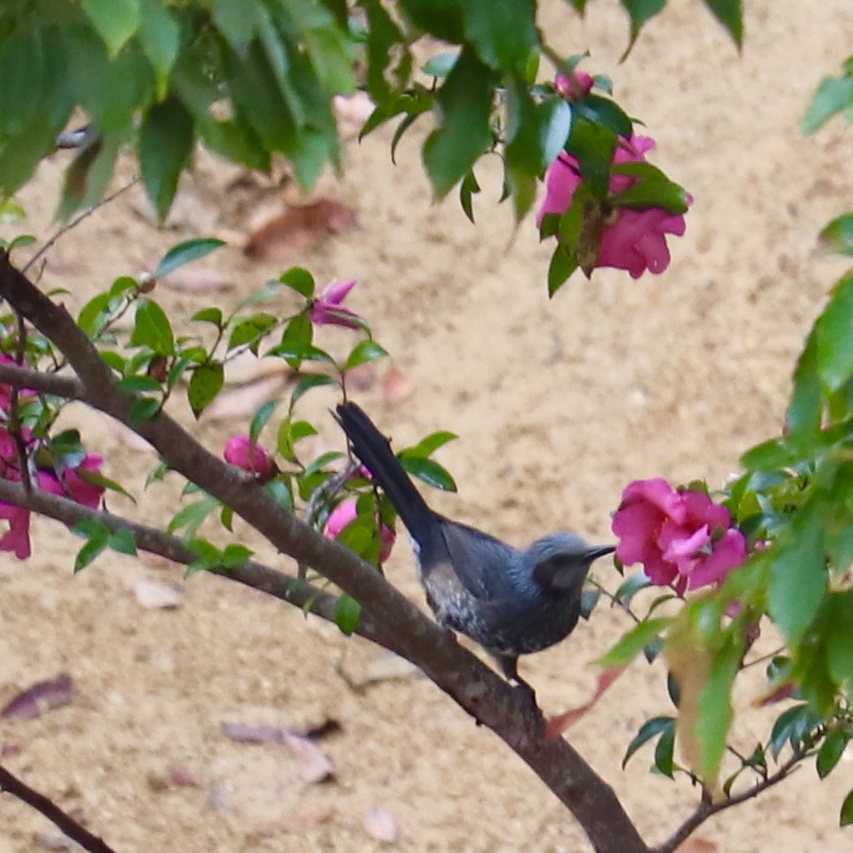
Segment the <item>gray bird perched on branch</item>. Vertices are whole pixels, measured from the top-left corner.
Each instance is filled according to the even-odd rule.
[[[391,502],[410,534],[419,566],[419,578],[426,592],[426,599],[438,622],[475,640],[495,658],[505,676],[534,693],[517,672],[518,657],[545,649],[564,639],[575,627],[580,616],[582,587],[592,561],[615,550],[612,546],[589,546],[577,535],[566,532],[553,533],[534,542],[527,550],[521,551],[470,526],[455,522],[430,509],[393,452],[388,441],[359,406],[349,402],[337,406],[337,418],[355,453]]]

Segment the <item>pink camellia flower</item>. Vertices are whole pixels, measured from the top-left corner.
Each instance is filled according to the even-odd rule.
[[[612,529],[619,540],[615,553],[624,565],[642,563],[646,574],[655,585],[673,584],[679,594],[721,581],[732,570],[743,563],[748,556],[746,540],[742,532],[733,527],[730,514],[724,506],[715,503],[705,493],[693,491],[677,491],[663,478],[631,482],[624,490],[620,506],[613,518]]]
[[[277,470],[271,455],[262,447],[256,443],[252,446],[250,436],[245,434],[238,434],[227,441],[223,454],[226,462],[256,475],[261,482],[266,482],[274,476]]]
[[[562,73],[557,75],[555,81],[555,87],[557,92],[564,98],[569,101],[577,101],[588,95],[594,84],[594,77],[583,71],[575,70],[568,73]]]
[[[0,518],[9,522],[9,528],[0,538],[0,551],[8,551],[14,553],[17,558],[23,560],[28,558],[31,554],[31,546],[29,534],[30,516],[30,510],[11,504],[0,502]]]
[[[324,531],[327,538],[337,539],[346,527],[354,521],[358,515],[356,499],[352,498],[343,501],[332,511],[327,520]],[[391,528],[383,524],[381,528],[381,539],[380,562],[386,561],[392,552],[396,539],[396,532]]]
[[[354,278],[343,282],[330,284],[316,295],[312,302],[309,314],[312,323],[316,325],[336,325],[355,329],[362,328],[363,322],[359,315],[340,305],[357,283]]]
[[[595,266],[616,268],[628,271],[632,278],[638,278],[647,270],[654,274],[662,273],[670,263],[670,255],[666,241],[666,234],[682,236],[686,228],[684,217],[656,207],[639,210],[617,207],[611,220],[604,223]],[[582,182],[578,161],[564,150],[548,169],[545,180],[546,194],[543,204],[537,215],[537,225],[541,226],[545,214],[562,214],[570,207],[575,192]],[[655,146],[654,139],[635,135],[629,140],[621,139],[612,162],[617,165],[632,162],[645,162],[645,154]],[[615,174],[610,179],[610,192],[615,195],[627,190],[637,179],[630,176]]]
[[[95,474],[100,474],[100,468],[104,458],[96,454],[88,454],[77,467],[65,469],[62,474],[62,484],[67,495],[76,502],[92,509],[97,508],[105,491],[105,487],[87,481],[79,472],[89,472]]]

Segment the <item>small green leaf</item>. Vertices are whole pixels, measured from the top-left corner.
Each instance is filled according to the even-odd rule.
[[[457,488],[455,481],[446,469],[433,460],[425,457],[400,457],[401,466],[410,474],[429,485],[442,490],[455,492]]]
[[[200,525],[220,504],[218,500],[210,496],[206,496],[200,500],[185,506],[173,517],[167,528],[167,532],[172,534],[183,528],[185,540],[193,540]]]
[[[492,0],[466,0],[463,7],[465,34],[481,59],[494,69],[503,72],[511,69],[517,72],[525,68],[531,52],[541,45],[535,19],[536,5],[532,0],[513,0],[509,2],[496,2]]]
[[[450,73],[458,60],[459,56],[458,52],[446,52],[437,54],[429,59],[423,66],[422,70],[426,75],[442,79],[447,77]]]
[[[78,324],[88,336],[94,338],[105,328],[110,314],[110,307],[111,299],[109,293],[100,293],[88,301],[81,310],[78,316]]]
[[[293,267],[287,271],[279,278],[279,282],[283,284],[309,300],[313,298],[315,291],[315,282],[313,277],[309,271],[301,267]]]
[[[146,54],[157,74],[158,97],[162,99],[167,93],[169,76],[180,49],[180,27],[169,9],[159,0],[141,0],[141,17],[139,31],[139,39]]]
[[[125,528],[112,533],[109,537],[108,542],[108,546],[117,552],[132,556],[137,556],[137,550],[135,538],[133,532],[129,529]]]
[[[140,133],[139,154],[141,171],[146,190],[161,223],[165,220],[175,194],[180,174],[188,162],[193,149],[194,139],[193,119],[181,101],[172,97],[151,106],[145,117]]]
[[[848,382],[853,372],[853,274],[849,274],[842,279],[834,289],[831,299],[818,320],[815,327],[817,338],[817,359],[818,371],[828,389],[833,393]]]
[[[353,598],[347,594],[342,594],[338,600],[335,607],[335,621],[341,631],[348,636],[352,635],[357,629],[361,613],[361,605]]]
[[[118,386],[118,390],[128,393],[161,392],[161,385],[157,380],[150,376],[146,375],[133,375],[124,378],[119,381]]]
[[[244,545],[234,543],[226,546],[222,553],[221,563],[224,568],[229,569],[237,568],[246,562],[252,556],[253,551]]]
[[[571,132],[572,120],[572,109],[568,102],[561,98],[556,97],[541,103],[537,106],[541,139],[540,143],[543,154],[543,166],[548,166],[555,160],[564,149]]]
[[[553,297],[566,281],[578,268],[579,264],[572,254],[570,254],[562,244],[558,243],[552,256],[549,266],[547,280],[549,298]]]
[[[254,416],[251,423],[249,432],[250,440],[253,444],[257,442],[260,433],[274,412],[277,407],[281,402],[281,398],[275,398],[267,402],[260,407]]]
[[[712,13],[729,33],[739,50],[743,47],[743,16],[741,0],[705,0],[706,4]]]
[[[463,179],[460,185],[460,203],[467,218],[474,224],[473,205],[473,195],[478,194],[481,190],[472,169]]]
[[[134,330],[130,342],[131,346],[147,346],[158,355],[167,356],[173,355],[175,350],[174,338],[170,323],[166,314],[158,304],[149,299],[141,299],[138,304],[135,319]]]
[[[820,232],[818,239],[823,249],[829,252],[853,257],[853,213],[848,213],[834,219]],[[0,222],[2,222],[2,215],[0,215]]]
[[[616,602],[625,607],[629,607],[635,595],[640,591],[650,586],[651,582],[649,578],[644,572],[640,571],[628,577],[619,587],[614,595]]]
[[[810,135],[819,129],[836,114],[848,110],[853,102],[853,75],[839,78],[825,78],[820,84],[800,124],[801,132],[806,135]]]
[[[653,17],[662,11],[666,4],[666,0],[620,0],[631,18],[630,38],[629,44],[620,60],[621,62],[627,57],[637,38],[643,26]]]
[[[829,732],[818,752],[816,763],[817,773],[821,779],[825,778],[835,767],[841,759],[850,737],[842,730],[836,729]]]
[[[8,252],[10,253],[16,249],[25,247],[36,243],[36,238],[31,235],[19,235],[11,240],[6,247]]]
[[[277,316],[263,312],[259,312],[238,322],[232,331],[229,340],[228,349],[231,350],[248,343],[254,352],[254,344],[258,343],[262,337],[278,324]]]
[[[190,319],[197,322],[206,322],[211,323],[221,329],[223,324],[223,315],[221,309],[217,307],[209,307],[201,310],[195,313]]]
[[[139,0],[82,0],[82,8],[87,17],[108,48],[111,56],[116,56],[128,40],[134,36],[141,23],[141,12]]]
[[[843,803],[840,812],[840,816],[839,823],[841,827],[853,824],[853,789],[848,794]]]
[[[132,494],[123,487],[120,483],[94,471],[90,471],[79,468],[75,468],[75,472],[78,477],[85,482],[91,485],[111,490],[126,497],[136,504],[136,500]]]
[[[683,214],[688,210],[687,195],[684,189],[677,184],[666,179],[644,179],[635,183],[624,191],[612,197],[611,202],[615,207],[625,207],[633,209],[663,208],[674,215]]]
[[[377,360],[388,355],[387,351],[380,345],[373,340],[367,339],[358,343],[351,352],[348,357],[344,367],[344,371],[350,370],[360,365]]]
[[[182,266],[199,259],[225,244],[225,241],[215,238],[199,238],[186,241],[171,248],[159,263],[153,274],[155,278],[162,278]]]
[[[133,401],[129,414],[129,420],[130,426],[135,427],[152,418],[159,413],[161,406],[160,400],[150,397],[141,397]]]
[[[4,225],[15,224],[25,218],[26,214],[22,206],[15,200],[11,198],[0,199],[0,225]]]
[[[426,457],[431,456],[437,449],[458,438],[457,434],[447,431],[437,431],[427,436],[416,445],[405,449],[399,454],[401,458]]]
[[[305,393],[314,388],[336,384],[336,379],[329,375],[321,373],[313,373],[302,376],[295,386],[291,396],[290,406],[291,410],[295,404]]]
[[[100,529],[89,531],[88,540],[81,548],[76,557],[74,567],[75,574],[87,566],[108,547],[109,543],[110,533],[106,525],[100,524]],[[74,532],[79,532],[79,527]]]
[[[215,398],[224,384],[224,369],[222,364],[217,362],[207,362],[195,368],[190,379],[187,394],[188,401],[195,417],[198,418],[204,410]]]
[[[642,622],[626,634],[603,656],[597,661],[598,665],[605,667],[620,666],[627,665],[650,644],[657,639],[671,621],[669,617],[660,617]]]
[[[663,729],[659,740],[655,748],[654,757],[654,766],[657,771],[671,779],[673,778],[674,768],[674,746],[676,730],[675,730],[674,720],[671,725]]]
[[[813,505],[804,510],[790,525],[787,541],[780,543],[771,567],[771,580],[769,594],[769,613],[792,647],[796,646],[814,617],[826,589],[826,572],[824,552],[825,523],[818,507]]]

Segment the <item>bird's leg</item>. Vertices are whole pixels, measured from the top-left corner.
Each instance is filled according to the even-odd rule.
[[[530,684],[519,675],[517,670],[518,656],[500,654],[496,654],[494,657],[505,677],[509,680],[513,681],[528,694],[532,703],[537,708],[535,691]]]

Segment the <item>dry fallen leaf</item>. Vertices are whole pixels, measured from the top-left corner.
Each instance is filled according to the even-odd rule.
[[[357,225],[354,213],[344,203],[332,198],[322,198],[309,204],[289,209],[265,224],[251,234],[244,248],[244,255],[253,260],[287,262],[300,258],[317,248],[332,235],[349,231]]]
[[[168,288],[176,291],[192,294],[206,294],[230,290],[232,286],[223,271],[214,267],[196,266],[190,265],[178,269],[162,278],[161,283]]]
[[[390,368],[382,381],[383,401],[386,409],[394,409],[414,395],[416,388],[416,383],[414,379],[400,368],[395,366]]]
[[[71,704],[73,696],[73,683],[71,677],[66,674],[61,674],[57,678],[38,682],[14,697],[0,712],[0,717],[8,719],[31,719],[39,716],[47,711]]]
[[[254,414],[258,408],[286,387],[290,379],[290,373],[280,372],[273,375],[267,376],[254,382],[228,389],[220,393],[208,408],[204,410],[202,417],[207,420],[223,420],[245,418]]]
[[[302,777],[305,782],[312,783],[322,782],[330,777],[333,771],[333,766],[331,761],[321,748],[307,738],[283,731],[283,742],[290,750],[297,762]]]
[[[182,606],[184,599],[184,593],[182,589],[168,585],[160,581],[143,576],[137,579],[134,584],[134,593],[139,604],[146,609],[174,609]]]
[[[397,840],[399,833],[397,822],[388,810],[381,808],[371,808],[366,811],[362,818],[363,829],[374,839],[386,843],[392,843]]]

